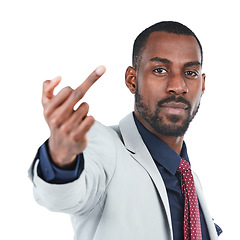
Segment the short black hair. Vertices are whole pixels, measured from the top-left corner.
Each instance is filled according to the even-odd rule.
[[[201,44],[194,32],[184,25],[178,22],[172,21],[164,21],[157,23],[147,28],[138,35],[134,42],[133,49],[132,60],[132,64],[135,69],[140,63],[142,57],[142,53],[144,49],[146,43],[151,33],[160,31],[177,34],[181,35],[185,35],[192,36],[196,39],[198,44],[199,44],[201,55],[201,64],[202,66],[203,58],[203,52]]]

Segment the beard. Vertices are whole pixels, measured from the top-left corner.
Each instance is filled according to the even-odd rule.
[[[174,137],[178,137],[183,136],[186,132],[191,122],[197,113],[200,105],[200,101],[195,110],[191,116],[191,110],[192,108],[190,102],[180,96],[176,97],[178,96],[173,95],[169,97],[159,101],[156,104],[155,112],[151,112],[149,107],[145,102],[144,104],[143,97],[139,94],[138,87],[136,90],[135,96],[135,100],[136,108],[138,112],[145,121],[159,134],[165,136]],[[188,115],[186,119],[185,120],[181,120],[180,116],[176,115],[167,115],[166,117],[169,123],[164,123],[164,119],[159,115],[161,111],[162,106],[164,103],[168,103],[170,102],[180,102],[186,104],[188,107],[186,111],[188,111]]]

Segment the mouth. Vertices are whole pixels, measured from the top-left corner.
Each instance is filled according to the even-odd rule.
[[[168,102],[170,103],[166,103],[162,104],[161,108],[162,107],[167,108],[171,108],[182,109],[186,110],[188,109],[188,105],[185,104],[181,102]]]
[[[169,114],[174,115],[181,115],[185,113],[188,109],[188,105],[184,103],[180,102],[167,102],[169,103],[164,103],[160,106]]]

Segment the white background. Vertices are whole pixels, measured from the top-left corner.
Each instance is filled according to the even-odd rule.
[[[61,75],[63,80],[58,90],[65,86],[69,85],[75,88],[99,65],[105,65],[108,71],[91,89],[84,100],[90,104],[90,113],[98,120],[107,125],[117,124],[120,119],[133,110],[133,97],[125,86],[124,79],[125,70],[131,63],[132,45],[135,38],[146,27],[163,20],[173,20],[181,22],[191,28],[202,42],[204,53],[204,64],[203,69],[206,74],[206,91],[203,97],[199,113],[193,122],[185,138],[188,146],[188,150],[193,169],[200,177],[210,210],[214,219],[225,231],[220,239],[240,239],[239,232],[239,181],[239,136],[240,132],[239,95],[240,86],[239,65],[240,42],[239,25],[239,1],[163,1],[159,0],[107,1],[42,0],[0,1],[0,68],[1,90],[0,99],[1,109],[0,127],[1,141],[0,176],[0,214],[1,224],[0,239],[59,239],[73,239],[73,234],[71,224],[68,216],[58,213],[49,212],[35,203],[32,196],[32,185],[27,176],[27,171],[38,148],[48,137],[49,131],[42,114],[41,91],[43,81]]]

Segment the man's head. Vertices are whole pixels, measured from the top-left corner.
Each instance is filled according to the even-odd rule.
[[[143,31],[135,40],[133,52],[133,67],[128,67],[126,74],[126,83],[131,92],[135,94],[135,114],[139,121],[153,133],[173,137],[183,136],[187,129],[189,124],[196,114],[199,107],[201,97],[205,88],[205,75],[201,73],[202,59],[202,48],[200,42],[192,31],[180,23],[172,22],[162,22],[154,25]]]
[[[132,59],[132,66],[135,68],[140,65],[141,60],[142,56],[142,53],[145,47],[145,45],[151,33],[161,31],[171,33],[184,35],[193,36],[196,40],[199,45],[199,46],[201,53],[201,64],[202,66],[203,58],[203,52],[201,44],[196,35],[189,28],[182,24],[177,22],[169,21],[164,21],[157,23],[147,28],[138,35],[134,42],[133,48]]]

